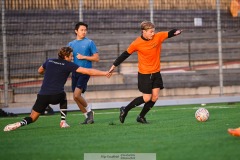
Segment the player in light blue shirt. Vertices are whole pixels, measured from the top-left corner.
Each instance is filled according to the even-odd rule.
[[[73,49],[74,63],[78,65],[79,66],[86,68],[92,68],[92,61],[97,61],[99,60],[98,55],[98,51],[95,44],[91,39],[84,37],[84,38],[79,40],[77,39],[70,42],[69,42],[68,46],[69,46]],[[97,55],[94,55],[95,54]]]
[[[81,67],[88,68],[92,68],[92,62],[98,62],[99,60],[99,56],[97,48],[94,42],[90,39],[86,37],[87,32],[88,28],[88,25],[82,22],[78,22],[75,26],[75,29],[76,39],[68,43],[68,47],[69,45],[73,50],[74,63]],[[88,105],[86,101],[82,95],[87,89],[87,84],[90,78],[90,76],[89,75],[81,74],[74,72],[72,74],[72,82],[73,98],[77,104],[79,108],[85,116],[86,118],[84,122],[81,124],[90,124],[94,123],[94,113]]]

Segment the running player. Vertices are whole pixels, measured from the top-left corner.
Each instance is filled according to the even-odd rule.
[[[120,107],[120,114],[119,118],[121,123],[124,123],[125,118],[131,109],[144,103],[144,107],[140,113],[137,117],[137,122],[146,124],[147,122],[145,116],[154,105],[157,100],[159,96],[160,89],[164,88],[160,70],[161,47],[164,40],[180,34],[183,30],[173,29],[167,32],[159,32],[155,34],[155,27],[153,23],[144,20],[141,24],[142,35],[136,38],[130,45],[115,61],[109,71],[109,72],[113,72],[116,66],[118,66],[133,53],[136,52],[138,53],[138,88],[141,93],[142,91],[142,96],[136,98],[132,101],[125,107]]]
[[[92,62],[98,62],[99,60],[99,56],[97,48],[94,42],[90,39],[86,37],[88,29],[88,25],[82,22],[78,22],[75,26],[75,29],[76,39],[68,43],[68,47],[69,46],[73,49],[73,53],[74,63],[81,67],[88,68],[92,68]],[[90,76],[85,74],[73,72],[72,75],[72,84],[73,98],[77,104],[82,113],[85,115],[85,121],[80,124],[90,124],[94,123],[94,113],[91,109],[91,106],[87,104],[87,103],[84,97],[83,98],[83,94],[87,89],[87,84],[90,78]]]

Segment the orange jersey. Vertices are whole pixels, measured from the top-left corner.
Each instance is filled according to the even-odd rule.
[[[159,72],[160,70],[160,60],[162,43],[164,40],[168,38],[168,32],[159,32],[154,35],[153,39],[147,41],[142,39],[141,37],[136,38],[130,45],[127,50],[128,53],[131,54],[134,52],[137,52],[138,54],[138,69],[139,73],[145,74],[149,74]]]

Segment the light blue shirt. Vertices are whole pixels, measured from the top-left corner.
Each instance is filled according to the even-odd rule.
[[[97,48],[95,44],[92,40],[85,37],[84,39],[80,40],[74,40],[68,43],[68,46],[72,48],[73,50],[73,57],[74,63],[81,67],[88,68],[92,68],[92,61],[84,60],[86,59],[81,60],[77,58],[77,55],[80,54],[86,56],[91,56],[95,53],[99,53],[98,52]]]

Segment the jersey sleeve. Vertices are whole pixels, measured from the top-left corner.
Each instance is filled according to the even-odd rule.
[[[72,62],[69,62],[68,64],[68,68],[70,72],[72,72],[76,71],[79,67],[79,66]]]
[[[135,53],[133,52],[137,51],[136,45],[134,44],[135,42],[134,40],[129,46],[127,49],[127,52],[130,54]]]
[[[68,47],[72,47],[72,41],[67,44]]]
[[[47,64],[49,60],[48,58],[42,65],[43,68],[46,69]]]
[[[98,53],[97,47],[96,46],[94,42],[95,41],[91,41],[90,45],[90,49],[92,54],[97,53]]]
[[[161,42],[168,38],[168,32],[159,32],[155,34],[159,37],[159,41],[161,41]]]

